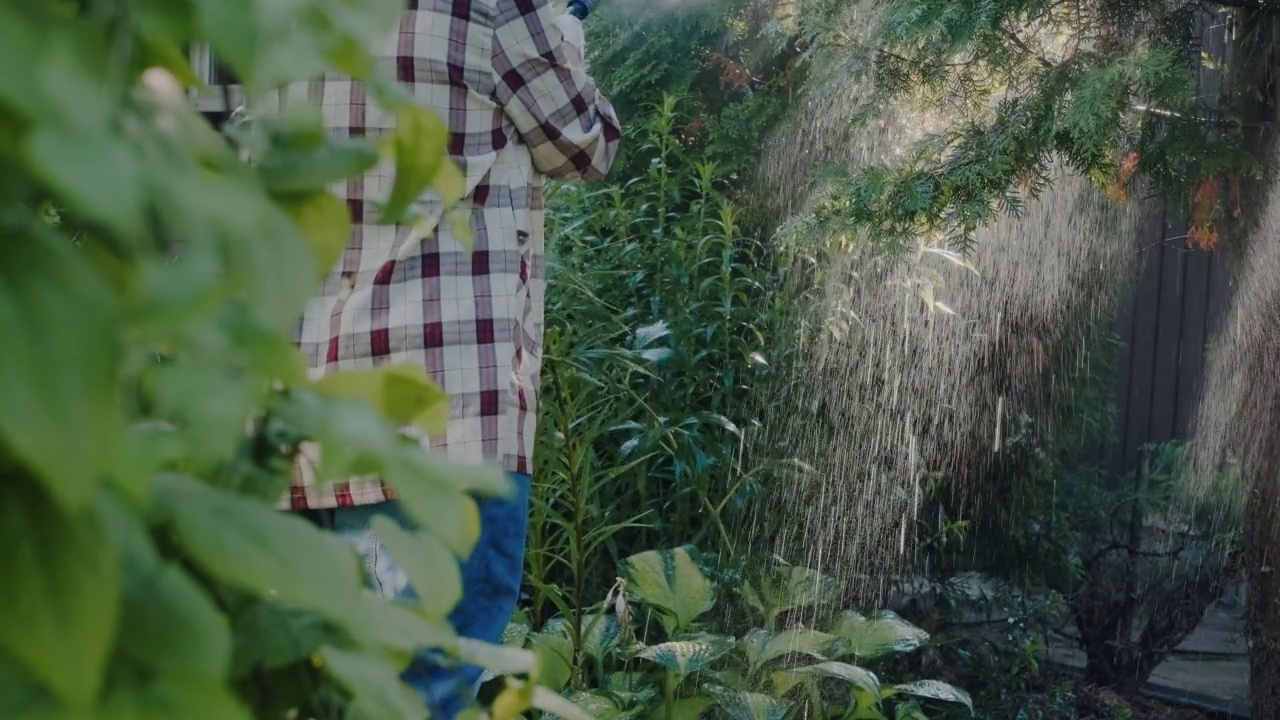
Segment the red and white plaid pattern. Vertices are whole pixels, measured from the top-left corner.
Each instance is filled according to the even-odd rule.
[[[621,134],[616,114],[582,66],[578,49],[566,45],[548,0],[419,0],[411,2],[397,33],[382,52],[423,106],[436,110],[447,122],[450,134],[449,152],[466,174],[466,197],[458,211],[469,217],[475,250],[468,252],[453,235],[448,217],[429,238],[407,226],[379,226],[373,201],[388,196],[393,174],[384,166],[334,189],[348,204],[356,225],[349,247],[300,321],[297,338],[315,378],[334,371],[410,363],[424,366],[451,399],[451,417],[444,436],[428,440],[431,449],[461,463],[500,462],[509,472],[530,473],[540,388],[545,282],[543,179],[597,179],[611,166]],[[286,90],[285,95],[301,95],[319,104],[331,132],[374,137],[393,130],[393,118],[367,101],[361,85],[334,76]],[[317,448],[307,447],[298,462],[292,489],[281,507],[307,509],[376,503],[393,497],[376,477],[324,485],[316,481]],[[428,193],[415,209],[433,220],[442,217],[440,198]]]

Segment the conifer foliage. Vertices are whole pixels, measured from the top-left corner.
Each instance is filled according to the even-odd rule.
[[[1216,108],[1201,100],[1196,79],[1203,62],[1200,35],[1205,24],[1229,22],[1231,9],[1208,3],[1159,0],[893,0],[883,3],[869,41],[853,49],[843,41],[834,19],[844,3],[822,0],[823,9],[808,18],[815,52],[824,57],[857,55],[863,62],[845,65],[865,68],[874,91],[852,119],[865,120],[892,103],[909,102],[944,108],[953,121],[945,131],[922,144],[905,164],[869,166],[837,183],[828,199],[817,210],[817,219],[846,230],[863,230],[891,249],[914,245],[915,238],[944,239],[967,249],[977,229],[1004,213],[1016,214],[1048,186],[1053,164],[1064,164],[1119,200],[1127,200],[1133,188],[1142,186],[1185,209],[1195,188],[1207,179],[1227,187],[1258,168],[1241,143],[1242,127],[1227,104]]]

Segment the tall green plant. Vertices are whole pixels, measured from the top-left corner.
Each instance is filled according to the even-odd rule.
[[[732,529],[745,508],[764,495],[744,448],[756,408],[755,383],[768,366],[769,345],[782,344],[779,317],[788,312],[791,294],[782,288],[787,266],[739,222],[740,207],[725,195],[732,185],[721,168],[679,137],[682,102],[670,96],[651,111],[636,150],[650,160],[641,176],[595,188],[557,187],[550,203],[551,260],[541,424],[534,482],[534,518],[528,565],[532,599],[531,615],[537,626],[557,612],[568,616],[600,600],[613,579],[612,569],[631,547],[655,546],[679,536],[732,555]]]
[[[350,236],[348,209],[324,188],[373,166],[382,154],[397,162],[394,190],[383,212],[387,222],[402,218],[407,201],[431,187],[449,199],[460,193],[459,173],[444,155],[445,125],[377,70],[368,49],[394,29],[403,7],[394,0],[128,2],[17,0],[0,5],[0,238],[6,253],[0,277],[0,539],[0,712],[6,718],[422,718],[422,702],[398,677],[411,654],[425,648],[506,671],[535,674],[534,659],[456,638],[445,617],[458,596],[457,559],[467,555],[479,533],[475,495],[501,493],[506,483],[498,470],[450,468],[399,435],[397,426],[429,423],[441,395],[420,370],[393,368],[308,381],[290,326]],[[379,474],[395,487],[417,527],[385,536],[422,593],[416,603],[390,603],[364,589],[358,557],[343,541],[271,506],[288,485],[292,457],[304,439],[324,446],[324,477]],[[181,48],[204,41],[245,81],[251,109],[274,88],[332,70],[366,81],[372,98],[397,118],[397,130],[382,140],[328,138],[316,107],[296,105],[220,136],[192,109],[180,80],[192,78]],[[531,684],[513,681],[498,714],[511,716],[542,696]]]

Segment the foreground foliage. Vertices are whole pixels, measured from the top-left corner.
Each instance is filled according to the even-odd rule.
[[[397,164],[395,191],[384,211],[388,222],[403,216],[406,203],[432,185],[447,198],[458,193],[457,170],[444,158],[444,123],[406,99],[394,82],[375,72],[367,49],[394,29],[403,5],[395,0],[224,3],[213,0],[114,3],[17,0],[0,6],[0,240],[8,253],[0,271],[0,519],[0,713],[6,718],[422,718],[422,701],[398,680],[409,654],[424,647],[512,672],[533,673],[533,657],[458,640],[445,618],[460,592],[457,564],[479,535],[475,494],[504,492],[500,471],[446,467],[397,433],[397,426],[428,423],[441,396],[421,370],[391,369],[308,381],[289,328],[350,236],[348,210],[325,187],[387,158]],[[272,507],[288,483],[292,455],[304,438],[325,445],[325,477],[377,473],[393,484],[419,529],[384,531],[422,595],[414,605],[386,602],[364,589],[358,557],[344,542]],[[329,140],[314,107],[301,106],[235,129],[230,143],[195,114],[179,81],[192,78],[182,48],[207,41],[258,99],[273,88],[332,69],[368,81],[372,98],[397,115],[399,130],[384,140]],[[542,694],[514,680],[498,708],[509,718]]]

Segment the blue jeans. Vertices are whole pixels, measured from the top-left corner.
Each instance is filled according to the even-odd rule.
[[[497,644],[516,607],[521,583],[529,510],[531,479],[528,475],[511,474],[516,489],[512,497],[483,501],[479,503],[481,529],[479,541],[468,559],[461,563],[463,597],[449,618],[460,636]],[[386,598],[413,599],[415,594],[403,572],[368,529],[374,516],[384,515],[407,527],[412,525],[397,502],[388,502],[368,506],[339,508],[314,514],[318,522],[351,542],[361,553],[371,587]],[[414,659],[404,673],[404,681],[422,696],[434,719],[452,720],[472,702],[482,669],[472,666],[449,666],[435,654],[423,653]]]

